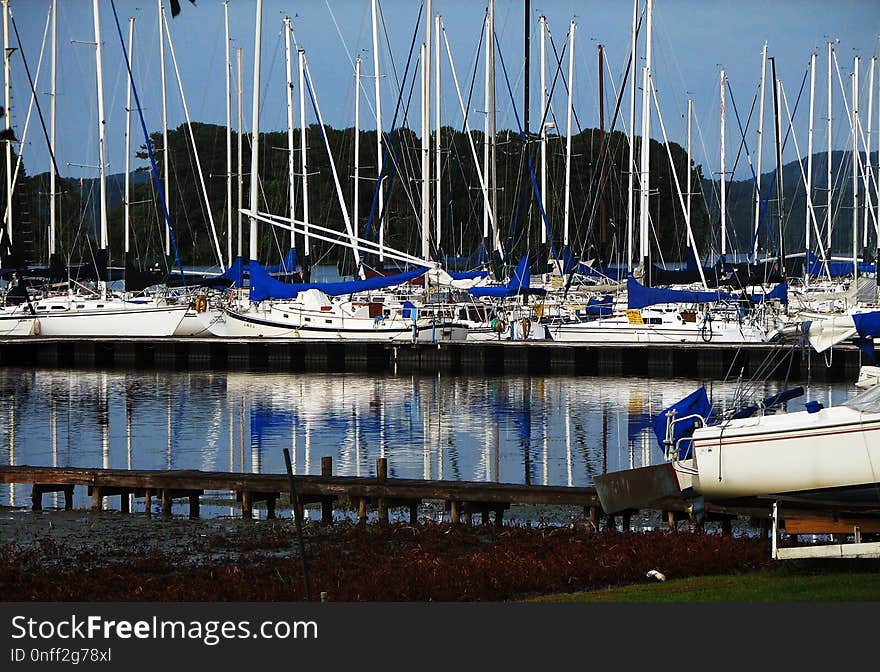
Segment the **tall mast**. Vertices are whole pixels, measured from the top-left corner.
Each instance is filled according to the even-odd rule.
[[[808,131],[807,163],[806,186],[807,195],[811,203],[812,195],[813,142],[814,130],[814,110],[816,66],[817,56],[815,52],[811,54],[810,69],[810,99],[809,108]],[[811,246],[810,219],[811,214],[808,209],[805,215],[805,250],[810,252]]]
[[[101,31],[100,27],[99,0],[93,0],[94,35],[96,44],[96,72],[98,115],[99,153],[100,210],[100,247],[102,251],[108,249],[107,211],[106,205],[105,148],[105,120],[103,86]],[[99,286],[103,298],[106,294],[106,280],[100,280]]]
[[[310,239],[308,233],[308,224],[310,220],[309,205],[307,148],[307,125],[305,111],[305,51],[299,48],[298,55],[299,95],[300,117],[300,144],[302,183],[302,203],[304,227],[305,231],[304,254],[308,260],[310,253]]]
[[[489,104],[487,109],[489,117],[489,136],[490,162],[489,169],[491,174],[490,185],[490,205],[493,218],[497,215],[497,189],[496,128],[495,77],[495,51],[494,20],[495,4],[494,0],[489,0],[489,17],[487,43]],[[497,232],[494,234],[496,245],[500,248],[501,244],[500,238]],[[503,249],[497,249],[500,253],[504,256]]]
[[[600,248],[599,252],[600,262],[603,266],[607,261],[608,226],[605,193],[605,183],[606,177],[605,173],[606,153],[605,119],[604,102],[604,45],[598,44],[599,117],[600,135],[599,160],[600,167],[599,190],[600,222]]]
[[[630,89],[630,102],[628,131],[629,139],[629,154],[627,171],[628,179],[627,206],[626,257],[628,271],[632,272],[634,221],[634,176],[635,172],[634,151],[635,90],[636,92],[635,72],[637,53],[637,33],[639,0],[633,0],[633,13],[631,33],[631,43],[630,66],[632,73]]]
[[[383,164],[382,135],[382,123],[379,50],[378,33],[378,15],[377,0],[371,0],[371,12],[374,82],[375,111],[376,115],[376,136],[378,195],[377,199],[379,218],[378,224],[380,252],[379,257],[380,261],[384,261],[384,187]]]
[[[725,140],[725,95],[726,73],[722,68],[720,78],[720,155],[721,171],[720,175],[721,181],[720,187],[721,229],[721,254],[723,261],[726,254],[726,241],[727,237],[726,224],[726,157],[725,153],[726,149]]]
[[[545,213],[549,211],[548,196],[546,187],[547,169],[547,159],[546,154],[547,146],[546,117],[547,99],[546,76],[546,32],[547,28],[545,15],[541,15],[539,19],[540,31],[540,85],[541,89],[540,110],[541,127],[540,134],[541,171],[540,180],[540,196],[542,200]],[[547,225],[541,225],[541,244],[547,243]]]
[[[569,28],[569,50],[568,73],[568,85],[566,138],[566,153],[564,199],[563,208],[564,212],[563,219],[563,245],[567,248],[569,244],[570,196],[571,152],[572,135],[573,89],[575,38],[576,24],[572,19]]]
[[[692,194],[693,183],[691,166],[692,164],[692,145],[691,140],[692,122],[693,100],[688,98],[687,117],[687,172],[686,215],[686,222],[688,230],[692,230],[691,212]],[[690,240],[688,237],[686,246],[690,247]],[[696,263],[700,263],[699,258]],[[696,254],[696,250],[692,251]]]
[[[854,69],[852,77],[852,114],[851,118],[852,138],[852,174],[853,184],[852,188],[853,194],[852,206],[853,212],[853,256],[854,278],[858,277],[858,199],[859,195],[858,180],[859,163],[858,142],[859,110],[859,69],[860,59],[857,55],[854,59]]]
[[[258,205],[259,185],[259,103],[261,50],[262,0],[256,0],[256,12],[252,101],[252,135],[249,206],[251,211],[255,212],[259,209]],[[257,221],[254,216],[250,216],[250,229],[249,252],[251,260],[258,260],[258,250]]]
[[[227,218],[227,266],[231,266],[232,262],[233,230],[233,206],[232,183],[232,138],[231,125],[232,109],[230,42],[229,19],[229,0],[224,1],[225,49],[225,75],[226,97],[226,178]]]
[[[243,50],[240,46],[236,49],[237,69],[237,94],[236,98],[237,104],[237,184],[237,255],[240,259],[243,255],[243,218],[241,210],[244,206],[243,193],[243,80]]]
[[[871,146],[874,88],[874,81],[876,57],[872,57],[870,62],[868,95],[867,128],[865,155],[866,159],[863,168],[863,175],[865,195],[864,196],[864,246],[867,253],[868,237],[869,214],[873,215],[873,203],[870,188],[870,183],[873,176],[873,170],[871,162]]]
[[[131,95],[132,91],[131,82],[130,80],[127,87],[126,103],[125,142],[125,177],[124,188],[125,192],[124,201],[124,251],[127,256],[130,250],[130,147]],[[133,72],[133,46],[135,17],[129,17],[128,52],[128,69]]]
[[[362,61],[359,54],[355,61],[355,88],[354,99],[355,103],[354,124],[354,172],[353,195],[353,214],[354,230],[359,232],[359,191],[360,169],[360,91],[361,69]]]
[[[166,205],[170,216],[171,200],[169,186],[170,182],[169,163],[169,157],[170,153],[168,139],[166,87],[165,52],[164,23],[164,0],[157,0],[158,8],[158,20],[159,26],[158,30],[159,44],[160,76],[162,120],[163,155],[163,189],[166,199]],[[166,220],[165,227],[165,255],[169,257],[171,253],[170,236],[170,227]]]
[[[440,248],[442,228],[442,205],[441,200],[442,192],[441,169],[442,160],[441,151],[441,108],[440,104],[441,84],[441,57],[440,30],[441,14],[436,14],[434,28],[435,33],[434,50],[434,105],[435,129],[435,247]]]
[[[828,47],[828,68],[827,91],[827,142],[826,207],[827,245],[828,255],[830,258],[832,246],[832,191],[833,187],[832,178],[832,74],[833,48],[833,44],[830,40],[827,45]]]
[[[490,80],[490,63],[491,57],[489,45],[489,35],[491,28],[490,15],[488,11],[485,19],[486,41],[486,48],[484,66],[484,106],[485,110],[484,123],[483,166],[483,173],[488,195],[493,189],[489,167],[490,163]],[[484,199],[483,216],[483,238],[486,242],[489,238],[491,195],[488,199]]]
[[[767,48],[766,40],[762,49],[762,58],[760,92],[759,117],[757,147],[756,179],[755,190],[754,236],[753,251],[753,257],[755,262],[757,262],[758,245],[758,235],[760,224],[761,198],[761,181],[764,127],[765,90],[766,76]]]
[[[292,32],[290,16],[285,16],[284,20],[285,48],[286,82],[287,121],[288,143],[288,164],[289,212],[291,221],[290,246],[292,250],[295,246],[295,234],[293,228],[293,220],[295,216],[295,207],[294,144],[293,117],[293,87],[290,37]],[[289,271],[294,269],[285,269]]]
[[[431,0],[426,0],[425,40],[422,44],[420,53],[421,79],[421,172],[422,179],[421,188],[421,252],[422,258],[427,260],[430,255],[430,122],[429,101],[430,97],[431,11]]]
[[[56,91],[57,69],[57,0],[52,0],[52,33],[51,56],[50,115],[50,150],[53,156],[55,155],[56,141]],[[54,169],[50,171],[50,222],[48,250],[51,264],[52,257],[56,252],[56,241],[57,213],[56,206],[57,194],[56,173]]]
[[[780,83],[776,76],[775,57],[770,57],[771,71],[771,77],[773,85],[773,101],[775,136],[776,162],[777,199],[778,207],[779,256],[779,271],[783,278],[785,277],[785,251],[784,228],[785,215],[784,210],[784,195],[783,186],[782,161],[781,116],[779,112],[779,91]]]
[[[11,111],[11,81],[10,58],[11,54],[9,46],[9,0],[2,0],[3,10],[3,35],[4,57],[4,87],[5,127],[8,131],[12,126]],[[12,240],[13,230],[12,172],[12,142],[7,140],[5,149],[6,155],[6,229],[9,240]]]
[[[523,62],[524,66],[523,107],[523,161],[526,166],[527,170],[523,172],[523,185],[524,193],[529,195],[529,205],[526,209],[527,230],[532,230],[530,225],[532,213],[531,202],[532,204],[530,174],[531,170],[529,166],[530,160],[530,75],[531,69],[530,58],[531,54],[530,41],[531,37],[530,24],[530,0],[524,0],[524,27]],[[547,260],[543,258],[542,263]]]
[[[650,187],[649,176],[650,140],[650,125],[651,121],[650,100],[650,84],[652,61],[652,26],[653,0],[647,0],[646,10],[647,14],[646,56],[643,72],[642,121],[640,175],[640,259],[644,267],[645,278],[649,278],[648,258],[649,254],[649,240],[648,236],[649,222]]]

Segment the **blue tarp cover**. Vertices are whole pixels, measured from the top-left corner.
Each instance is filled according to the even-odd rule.
[[[701,291],[662,289],[646,287],[630,276],[627,279],[628,307],[632,309],[638,309],[657,304],[670,303],[707,303],[725,301],[738,301],[741,297],[740,295],[718,291]],[[750,299],[756,302],[777,299],[784,303],[788,302],[787,283],[781,283],[765,295],[750,295]]]
[[[653,421],[653,429],[661,449],[665,450],[664,441],[666,437],[667,417],[671,411],[676,410],[675,417],[680,418],[693,414],[697,414],[703,417],[708,425],[711,421],[711,407],[705,387],[701,387],[675,404],[661,412]],[[690,437],[699,423],[696,418],[676,423],[673,428],[673,446],[681,437]],[[688,439],[679,444],[678,459],[686,459],[692,451],[692,442]]]
[[[839,277],[853,275],[853,265],[852,261],[828,261],[828,273],[826,274],[824,262],[820,259],[811,251],[807,249],[806,256],[806,274],[812,276]],[[877,265],[863,262],[857,262],[858,273],[874,273]]]
[[[423,267],[391,276],[379,276],[363,280],[317,283],[297,283],[291,284],[282,282],[270,276],[257,261],[251,260],[249,265],[250,271],[250,301],[259,301],[270,299],[294,298],[298,293],[311,289],[318,289],[330,296],[337,296],[401,285],[423,275],[428,269]]]
[[[546,293],[543,289],[529,289],[530,279],[529,260],[528,253],[522,257],[517,266],[512,277],[506,285],[491,287],[472,288],[467,291],[475,297],[482,297],[505,298],[521,294],[527,294],[542,295]]]

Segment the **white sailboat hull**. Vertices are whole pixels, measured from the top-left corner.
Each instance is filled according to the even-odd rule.
[[[169,337],[175,334],[188,309],[187,305],[160,305],[152,301],[140,303],[115,299],[103,300],[62,297],[64,298],[42,299],[33,303],[36,309],[40,335],[46,337]]]
[[[40,324],[37,318],[20,315],[7,315],[0,316],[0,338],[6,338],[27,337],[39,334],[40,328]]]
[[[804,411],[742,419],[695,430],[693,437],[696,474],[693,483],[694,490],[707,498],[731,498],[759,495],[802,493],[809,491],[851,488],[880,483],[880,413],[868,413],[844,406],[838,406],[811,413]]]

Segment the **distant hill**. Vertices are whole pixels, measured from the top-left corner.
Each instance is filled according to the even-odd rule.
[[[850,253],[852,248],[852,151],[834,151],[831,158],[832,178],[832,251],[841,254]],[[803,252],[805,245],[805,225],[807,206],[806,192],[799,162],[793,161],[783,165],[783,179],[786,252],[791,253]],[[727,203],[729,239],[739,253],[750,249],[754,228],[754,179],[729,182],[727,186]],[[826,235],[827,199],[827,153],[815,153],[813,157],[812,196],[814,213],[824,240]],[[761,186],[766,205],[766,220],[773,228],[772,239],[762,232],[759,245],[765,249],[776,249],[774,242],[778,225],[778,205],[776,195],[776,170],[761,174]],[[713,223],[710,241],[712,249],[719,249],[717,242],[720,228],[720,181],[703,179],[702,185],[708,210]],[[864,184],[859,181],[860,204],[864,204]],[[869,246],[877,247],[876,236],[869,231]],[[878,165],[878,153],[872,153],[871,165]],[[861,235],[863,214],[859,213],[859,230]],[[802,161],[804,176],[807,169],[807,161],[805,157]],[[811,247],[818,250],[814,241]],[[811,242],[816,236],[811,232]]]
[[[85,205],[85,219],[91,232],[98,232],[100,213],[99,207],[100,183],[100,178],[66,178],[67,188],[79,194],[81,200]],[[125,189],[125,173],[117,173],[106,176],[107,202],[108,215],[123,204]],[[132,171],[131,176],[132,187],[147,183],[151,180],[150,171]]]

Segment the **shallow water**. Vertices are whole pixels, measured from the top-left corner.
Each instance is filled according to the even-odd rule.
[[[731,403],[737,385],[691,379],[511,376],[495,377],[338,374],[283,374],[220,372],[132,372],[5,368],[0,374],[0,464],[147,469],[188,469],[264,473],[284,473],[283,447],[290,449],[296,474],[318,474],[323,456],[332,456],[335,475],[374,475],[376,458],[387,457],[391,477],[589,486],[597,474],[661,462],[663,457],[650,425],[653,416],[704,384],[716,406]],[[807,386],[805,395],[788,403],[796,411],[811,399],[837,404],[858,391],[852,384],[818,383]],[[0,484],[0,505],[30,506],[30,486]],[[754,400],[780,390],[776,382],[755,387]],[[203,515],[225,515],[230,507],[203,505]],[[87,506],[85,488],[76,489],[75,507]]]

